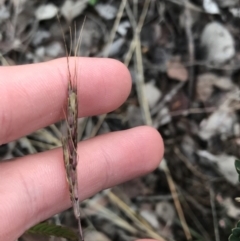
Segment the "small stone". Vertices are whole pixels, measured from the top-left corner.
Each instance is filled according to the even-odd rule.
[[[161,97],[161,95],[162,95],[160,91],[155,85],[153,82],[150,82],[145,84],[145,92],[148,103],[150,108],[154,107]]]
[[[91,241],[95,240],[102,241],[110,241],[110,240],[107,236],[100,232],[96,231],[95,231],[91,230],[93,231],[87,232],[86,233],[84,236],[84,240],[87,241]]]
[[[143,125],[143,119],[142,114],[140,108],[134,105],[129,105],[127,109],[127,119],[130,127],[134,127]]]
[[[173,205],[168,202],[163,201],[158,203],[157,203],[155,211],[156,211],[157,217],[159,217],[161,219],[167,223],[165,224],[171,225],[173,223],[175,216],[175,210],[173,206]]]
[[[109,20],[114,19],[117,13],[117,9],[116,7],[109,4],[100,4],[100,3],[95,6],[95,9],[101,17],[107,20]]]
[[[124,21],[120,23],[118,27],[117,31],[121,36],[125,36],[126,35],[128,30],[131,26],[129,22],[130,21]]]
[[[84,0],[73,2],[75,1],[70,0],[66,0],[61,8],[61,13],[65,19],[69,22],[70,22],[76,17],[80,15],[87,6],[87,4],[89,0]]]
[[[44,20],[51,19],[55,17],[58,11],[58,8],[53,4],[49,3],[49,4],[39,6],[35,12],[35,15],[36,17],[39,21]]]
[[[54,58],[58,57],[63,54],[64,54],[64,51],[62,46],[59,42],[55,41],[56,42],[53,42],[46,47],[46,53],[49,57],[53,57]]]
[[[36,48],[35,53],[37,57],[42,58],[45,56],[45,48],[41,46],[41,47]]]
[[[158,229],[159,227],[159,223],[157,219],[156,215],[153,211],[149,210],[141,210],[140,213],[142,217],[146,219],[153,228]]]
[[[49,31],[42,30],[38,30],[34,36],[33,35],[33,39],[32,42],[34,46],[36,46],[40,44],[45,40],[50,38],[50,36],[51,36]]]
[[[3,4],[1,4],[0,7],[0,20],[4,20],[9,19],[10,15],[10,10]]]
[[[119,38],[115,40],[111,45],[110,47],[109,45],[108,56],[113,56],[118,54],[122,47],[125,42],[125,38]]]
[[[204,0],[203,3],[203,7],[206,12],[210,14],[219,14],[220,12],[219,8],[215,1],[213,0]]]
[[[234,42],[233,38],[228,30],[221,24],[217,22],[214,22],[207,24],[204,29],[201,36],[201,45],[204,51],[206,60],[209,62],[216,64],[222,64],[231,59],[235,54],[235,49]]]

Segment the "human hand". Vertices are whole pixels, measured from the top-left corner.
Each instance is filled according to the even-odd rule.
[[[0,240],[9,241],[15,240],[28,229],[32,226],[66,209],[71,206],[65,174],[62,151],[60,148],[24,157],[12,161],[0,163],[0,215],[1,219],[0,232]],[[66,64],[66,59],[62,58],[45,63],[21,66],[0,67],[0,94],[1,98],[0,113],[0,144],[6,143],[26,135],[38,129],[56,122],[63,118],[63,107],[66,102],[66,92],[68,82]],[[161,137],[155,129],[148,127],[139,127],[128,130],[106,134],[80,143],[78,147],[79,165],[78,163],[79,193],[82,200],[100,191],[152,171],[158,166],[163,154],[163,145]],[[130,75],[124,65],[117,61],[108,59],[80,58],[79,63],[80,68],[78,78],[79,116],[85,116],[102,114],[113,110],[123,103],[129,93],[131,85]]]

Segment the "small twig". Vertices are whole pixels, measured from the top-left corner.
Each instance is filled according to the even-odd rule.
[[[151,202],[166,201],[172,200],[173,198],[171,194],[165,194],[167,195],[162,195],[146,196],[137,196],[136,199],[138,202],[149,202],[149,201]]]
[[[125,10],[126,8],[126,12],[130,21],[132,29],[136,29],[137,25],[137,23],[135,19],[137,17],[134,17],[134,14],[131,9],[128,0],[126,3]]]
[[[134,16],[136,19],[137,21],[138,13],[138,0],[133,0],[133,12]]]
[[[174,150],[175,153],[178,158],[182,161],[183,161],[187,168],[196,176],[200,178],[204,181],[206,181],[208,178],[203,174],[194,166],[193,166],[187,158],[180,152],[179,148],[175,147]]]
[[[191,63],[188,61],[182,62],[182,63],[184,67],[199,66],[207,67],[207,68],[215,70],[227,70],[225,71],[234,70],[238,70],[240,67],[240,65],[238,61],[237,60],[235,64],[214,64],[216,65],[206,62],[208,61],[199,61],[195,60],[195,61]],[[147,66],[146,69],[148,69],[159,70],[159,66],[155,64],[151,63],[151,65]]]
[[[188,0],[185,0],[184,5],[185,3],[185,9],[184,13],[185,17],[185,30],[188,42],[188,48],[189,60],[190,64],[194,63],[195,49],[192,33],[192,23],[191,14],[189,8],[187,7],[188,3]],[[192,100],[193,96],[194,88],[194,68],[192,65],[189,69],[189,79],[188,92],[190,100]]]
[[[110,48],[112,44],[116,34],[117,28],[119,24],[123,14],[126,4],[127,0],[123,0],[121,3],[121,4],[118,11],[117,16],[113,25],[109,38],[109,40],[103,52],[103,57],[108,57],[109,55]],[[94,137],[96,135],[105,119],[107,115],[108,114],[104,114],[100,116],[99,115],[99,119],[97,124],[93,131],[92,130],[91,137]]]
[[[137,43],[135,52],[136,54],[137,80],[136,84],[138,97],[141,109],[144,116],[146,126],[147,125],[152,125],[152,121],[149,107],[145,91],[145,86],[144,75],[142,59],[141,47],[140,42],[139,35],[136,39]]]
[[[204,108],[191,108],[184,110],[180,110],[169,112],[169,115],[174,116],[178,116],[182,115],[183,116],[187,116],[192,114],[196,114],[211,113],[217,110],[217,107],[208,107]]]
[[[121,4],[118,11],[117,16],[116,18],[110,34],[109,40],[105,48],[103,53],[103,57],[108,57],[110,48],[113,42],[117,29],[118,26],[122,17],[125,7],[127,0],[123,0],[122,2],[121,0]]]
[[[18,140],[21,144],[23,146],[28,149],[29,153],[32,154],[37,153],[37,151],[32,144],[30,140],[26,137],[23,137]]]
[[[210,201],[212,213],[213,219],[214,229],[215,237],[215,241],[220,241],[220,236],[218,227],[218,223],[216,210],[215,201],[215,195],[213,190],[211,186],[209,188],[210,197]]]
[[[185,82],[182,82],[178,84],[167,93],[161,101],[156,107],[151,110],[151,114],[154,115],[160,112],[163,107],[164,107],[166,103],[170,102],[173,98],[183,86],[184,86]]]
[[[113,193],[110,190],[107,194],[111,201],[115,203],[121,210],[123,210],[126,215],[132,220],[133,220],[136,225],[142,230],[147,233],[150,237],[160,241],[165,241],[165,239],[155,232],[152,228],[143,218],[139,219],[138,216],[133,209],[132,209],[120,199]]]
[[[129,49],[125,57],[124,63],[127,67],[128,66],[131,59],[137,43],[138,34],[139,35],[142,29],[143,24],[148,10],[149,5],[151,1],[152,0],[145,0],[143,8],[138,24],[134,33],[134,37],[132,41],[131,42]]]
[[[92,137],[96,136],[104,121],[107,115],[108,114],[104,114],[100,116],[99,116],[97,124],[95,125],[91,133],[90,137]]]
[[[61,131],[57,128],[55,124],[50,125],[49,127],[57,138],[60,140],[62,136],[62,135]]]
[[[45,141],[47,140],[50,144],[51,142],[53,146],[54,144],[57,148],[57,146],[61,146],[62,142],[61,144],[61,141],[50,132],[46,129],[41,129],[37,131],[33,134],[35,135],[39,138],[37,139],[45,140]]]
[[[194,4],[189,2],[186,4],[185,5],[184,0],[168,0],[166,1],[171,2],[177,5],[184,6],[190,9],[195,11],[204,13],[205,11],[199,7]]]
[[[201,233],[202,237],[203,235],[202,239],[199,240],[209,241],[213,241],[212,240],[209,235],[207,231],[205,229],[203,225],[199,219],[200,218],[196,216],[195,213],[191,210],[189,206],[188,206],[188,210],[189,214],[191,217],[191,218],[195,224],[197,228],[198,228]],[[187,203],[186,201],[186,205],[189,205]]]
[[[81,120],[81,128],[79,128],[78,136],[78,140],[82,140],[84,131],[85,131],[89,118],[87,117],[83,118]],[[78,120],[78,124],[79,126],[79,122]]]
[[[187,240],[191,240],[192,238],[188,225],[187,225],[183,210],[182,209],[181,204],[179,200],[177,190],[174,182],[171,175],[169,168],[168,168],[166,160],[164,161],[166,162],[162,163],[161,168],[165,172],[167,180],[171,193],[173,197],[174,202],[179,218],[184,232],[187,239]]]
[[[180,187],[177,184],[177,188],[182,195],[181,194],[181,199],[187,200],[188,201],[197,209],[204,215],[208,215],[210,211],[202,206],[196,199]],[[185,202],[186,204],[188,203],[186,202]]]
[[[134,235],[137,235],[138,231],[133,225],[131,225],[126,221],[118,215],[110,210],[111,209],[106,208],[103,206],[99,204],[93,199],[94,200],[89,200],[87,203],[87,207],[84,209],[87,211],[92,212],[93,210],[98,212],[97,215],[111,221],[114,224],[122,229],[127,230],[125,231],[129,232]]]
[[[152,121],[150,111],[145,92],[145,87],[144,74],[142,56],[140,38],[138,30],[138,28],[141,29],[145,19],[149,5],[150,1],[146,0],[144,5],[146,6],[145,12],[144,9],[143,9],[139,22],[138,26],[136,27],[135,36],[134,34],[135,50],[135,58],[137,78],[136,85],[137,92],[139,101],[143,116],[144,116],[144,121],[146,125],[152,125]],[[130,11],[129,12],[130,17],[132,15]],[[135,25],[135,22],[132,22],[132,25]]]

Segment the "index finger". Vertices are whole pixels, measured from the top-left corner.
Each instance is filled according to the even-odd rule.
[[[0,144],[8,142],[30,133],[38,129],[49,125],[59,120],[63,117],[63,109],[66,102],[67,94],[68,75],[66,58],[59,59],[43,63],[20,66],[4,67],[0,67],[0,94],[1,98],[0,113],[0,124],[1,128],[0,139]],[[127,69],[121,62],[111,59],[89,58],[77,58],[77,77],[79,108],[79,115],[84,116],[102,114],[113,110],[122,104],[129,94],[131,83],[130,75]],[[70,58],[70,71],[73,73],[75,66],[75,59]]]

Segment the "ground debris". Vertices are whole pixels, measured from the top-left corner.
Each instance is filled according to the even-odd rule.
[[[142,107],[149,107],[149,114],[148,118],[163,137],[165,148],[165,155],[162,167],[168,167],[171,178],[176,187],[177,194],[173,197],[166,174],[166,168],[159,168],[148,175],[120,185],[118,191],[114,188],[103,192],[83,203],[83,228],[87,240],[135,240],[141,238],[163,237],[167,240],[186,240],[174,201],[176,197],[180,201],[185,219],[194,240],[215,240],[210,193],[210,189],[215,192],[216,209],[221,240],[227,240],[233,225],[233,220],[239,218],[239,207],[233,201],[239,194],[240,189],[237,183],[237,174],[234,168],[234,159],[240,157],[240,96],[239,92],[240,78],[239,66],[240,60],[239,24],[240,24],[238,0],[175,1],[151,1],[145,0],[127,1],[122,13],[119,11],[121,4],[116,1],[83,1],[65,0],[40,2],[36,0],[7,1],[3,0],[0,4],[0,63],[4,66],[37,63],[65,56],[61,32],[56,18],[57,10],[65,33],[69,30],[69,23],[76,24],[77,36],[85,15],[86,19],[80,51],[81,56],[102,57],[105,53],[105,48],[109,43],[108,56],[126,64],[132,75],[132,89],[128,99],[121,107],[104,116],[85,117],[78,121],[79,139],[83,140],[112,131],[119,131],[146,124],[146,114]],[[0,148],[1,159],[8,159],[45,151],[60,146],[61,132],[66,126],[56,124]],[[76,230],[77,224],[70,210],[59,214],[59,219],[53,218],[49,222],[58,222]],[[110,197],[112,193],[117,197],[114,202]],[[144,90],[144,95],[139,94],[139,89]],[[71,39],[66,38],[68,47]],[[146,15],[142,14],[142,10],[147,10]],[[124,202],[127,206],[121,205],[120,201]],[[24,237],[24,241],[33,239]],[[149,3],[148,8],[143,8]]]

